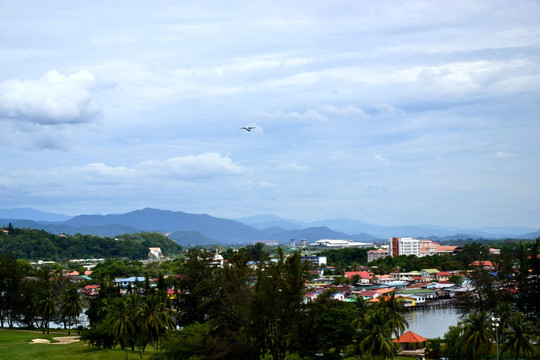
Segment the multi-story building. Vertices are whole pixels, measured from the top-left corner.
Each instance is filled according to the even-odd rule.
[[[402,255],[411,255],[420,256],[420,240],[409,237],[393,237],[389,239],[389,256],[396,257]]]
[[[311,262],[311,264],[315,267],[319,267],[328,265],[327,264],[327,257],[325,256],[310,255],[308,256],[301,256],[301,260],[302,262],[307,261]]]
[[[389,250],[386,248],[380,248],[382,249],[373,250],[369,250],[367,253],[368,262],[370,262],[380,258],[383,258],[389,256]]]

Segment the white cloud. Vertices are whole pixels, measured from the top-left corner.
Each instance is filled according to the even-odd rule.
[[[493,157],[501,159],[505,159],[515,157],[515,154],[511,153],[497,152]]]
[[[31,122],[44,125],[86,123],[102,115],[91,92],[95,80],[93,75],[87,71],[83,71],[66,76],[55,70],[51,70],[38,80],[21,80],[17,79],[5,81],[0,84],[0,117]]]
[[[363,110],[351,105],[343,106],[338,106],[330,104],[326,104],[321,106],[320,110],[325,113],[332,115],[343,116],[350,116],[369,117]]]
[[[382,113],[393,116],[398,116],[405,115],[405,113],[402,109],[398,108],[395,107],[389,104],[383,103],[385,104],[378,104],[374,107],[377,109]]]
[[[323,123],[328,122],[327,117],[316,110],[312,109],[307,109],[304,113],[294,112],[290,112],[286,113],[280,112],[271,113],[261,112],[257,113],[255,116],[263,118],[272,119],[292,120],[300,122],[316,122]]]
[[[290,163],[283,164],[279,167],[286,170],[301,171],[305,172],[310,171],[310,166],[308,165],[302,165],[295,163],[297,162],[294,162]]]
[[[224,157],[218,153],[212,152],[198,155],[191,155],[180,157],[176,157],[165,160],[158,160],[146,161],[137,165],[137,169],[142,173],[150,174],[153,176],[159,176],[168,177],[179,176],[185,178],[192,178],[224,176],[237,176],[244,173],[246,169],[233,163],[229,157]]]
[[[259,181],[258,184],[259,186],[267,188],[274,188],[277,186],[273,183],[272,183],[264,181]]]

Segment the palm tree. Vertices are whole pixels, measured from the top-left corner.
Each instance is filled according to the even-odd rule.
[[[43,325],[44,323],[43,333],[45,333],[45,326],[47,329],[47,334],[49,334],[49,324],[51,320],[57,313],[57,301],[56,299],[49,290],[45,290],[39,295],[37,303],[37,310],[38,314],[42,317]]]
[[[352,326],[357,330],[359,330],[362,326],[366,319],[368,314],[368,305],[366,301],[360,296],[357,296],[355,300],[355,308],[354,306],[355,314],[355,318],[353,321]]]
[[[127,299],[123,298],[113,299],[112,307],[112,311],[109,315],[110,319],[111,329],[112,332],[116,338],[122,340],[124,348],[126,352],[126,360],[128,359],[128,342],[131,336],[133,335],[135,327],[134,328],[133,320],[130,315],[131,312],[127,303]]]
[[[480,312],[478,313],[472,313],[464,320],[465,330],[463,336],[464,344],[465,342],[464,349],[466,353],[471,354],[474,359],[478,358],[482,358],[484,354],[492,351],[493,347],[492,341],[495,340],[495,334],[491,329],[488,314],[485,312]]]
[[[530,332],[532,329],[532,324],[524,319],[522,313],[516,313],[508,320],[509,329],[505,330],[507,340],[503,347],[502,352],[507,352],[515,356],[515,360],[519,359],[520,355],[523,355],[529,358],[532,358],[534,353],[534,347],[531,341],[533,337]]]
[[[409,325],[403,315],[400,313],[404,311],[404,306],[401,297],[395,297],[395,293],[393,291],[390,296],[384,298],[378,305],[386,312],[388,320],[388,324],[391,329],[393,334],[397,337],[401,336],[401,335]]]
[[[77,318],[82,311],[82,300],[80,294],[75,286],[69,286],[66,290],[62,295],[61,300],[61,310],[63,314],[67,317],[68,321],[68,336],[71,332],[72,321]]]
[[[161,300],[160,296],[157,293],[150,296],[147,296],[145,300],[140,306],[137,314],[142,331],[150,337],[152,344],[155,349],[159,346],[159,337],[169,329],[174,327],[173,317],[165,302]]]
[[[377,308],[370,312],[366,320],[364,328],[359,332],[362,339],[360,343],[360,349],[363,354],[370,354],[373,358],[378,359],[393,358],[395,353],[395,348],[391,338],[392,328],[388,326],[388,321],[387,314],[382,308]]]

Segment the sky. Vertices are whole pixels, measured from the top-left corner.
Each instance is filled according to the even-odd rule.
[[[0,0],[0,208],[30,208],[69,215],[122,213],[148,207],[231,218],[268,214],[303,221],[349,218],[380,225],[430,225],[461,227],[506,226],[540,227],[540,2],[515,0],[465,1],[369,1],[365,0],[233,1],[56,1]],[[242,126],[256,127],[248,133]]]

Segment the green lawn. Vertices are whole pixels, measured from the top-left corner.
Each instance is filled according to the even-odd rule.
[[[125,360],[125,351],[120,349],[105,349],[97,350],[89,346],[83,342],[79,342],[71,344],[35,344],[29,343],[34,339],[47,339],[54,343],[53,337],[62,336],[66,336],[67,332],[64,334],[53,334],[47,335],[40,332],[33,332],[21,330],[16,330],[0,329],[0,360],[25,360],[29,359],[44,360],[76,360],[80,359],[101,360]],[[140,359],[138,352],[134,352],[128,351],[128,359]],[[143,355],[144,360],[149,358],[149,352]],[[71,333],[76,335],[76,331]]]

